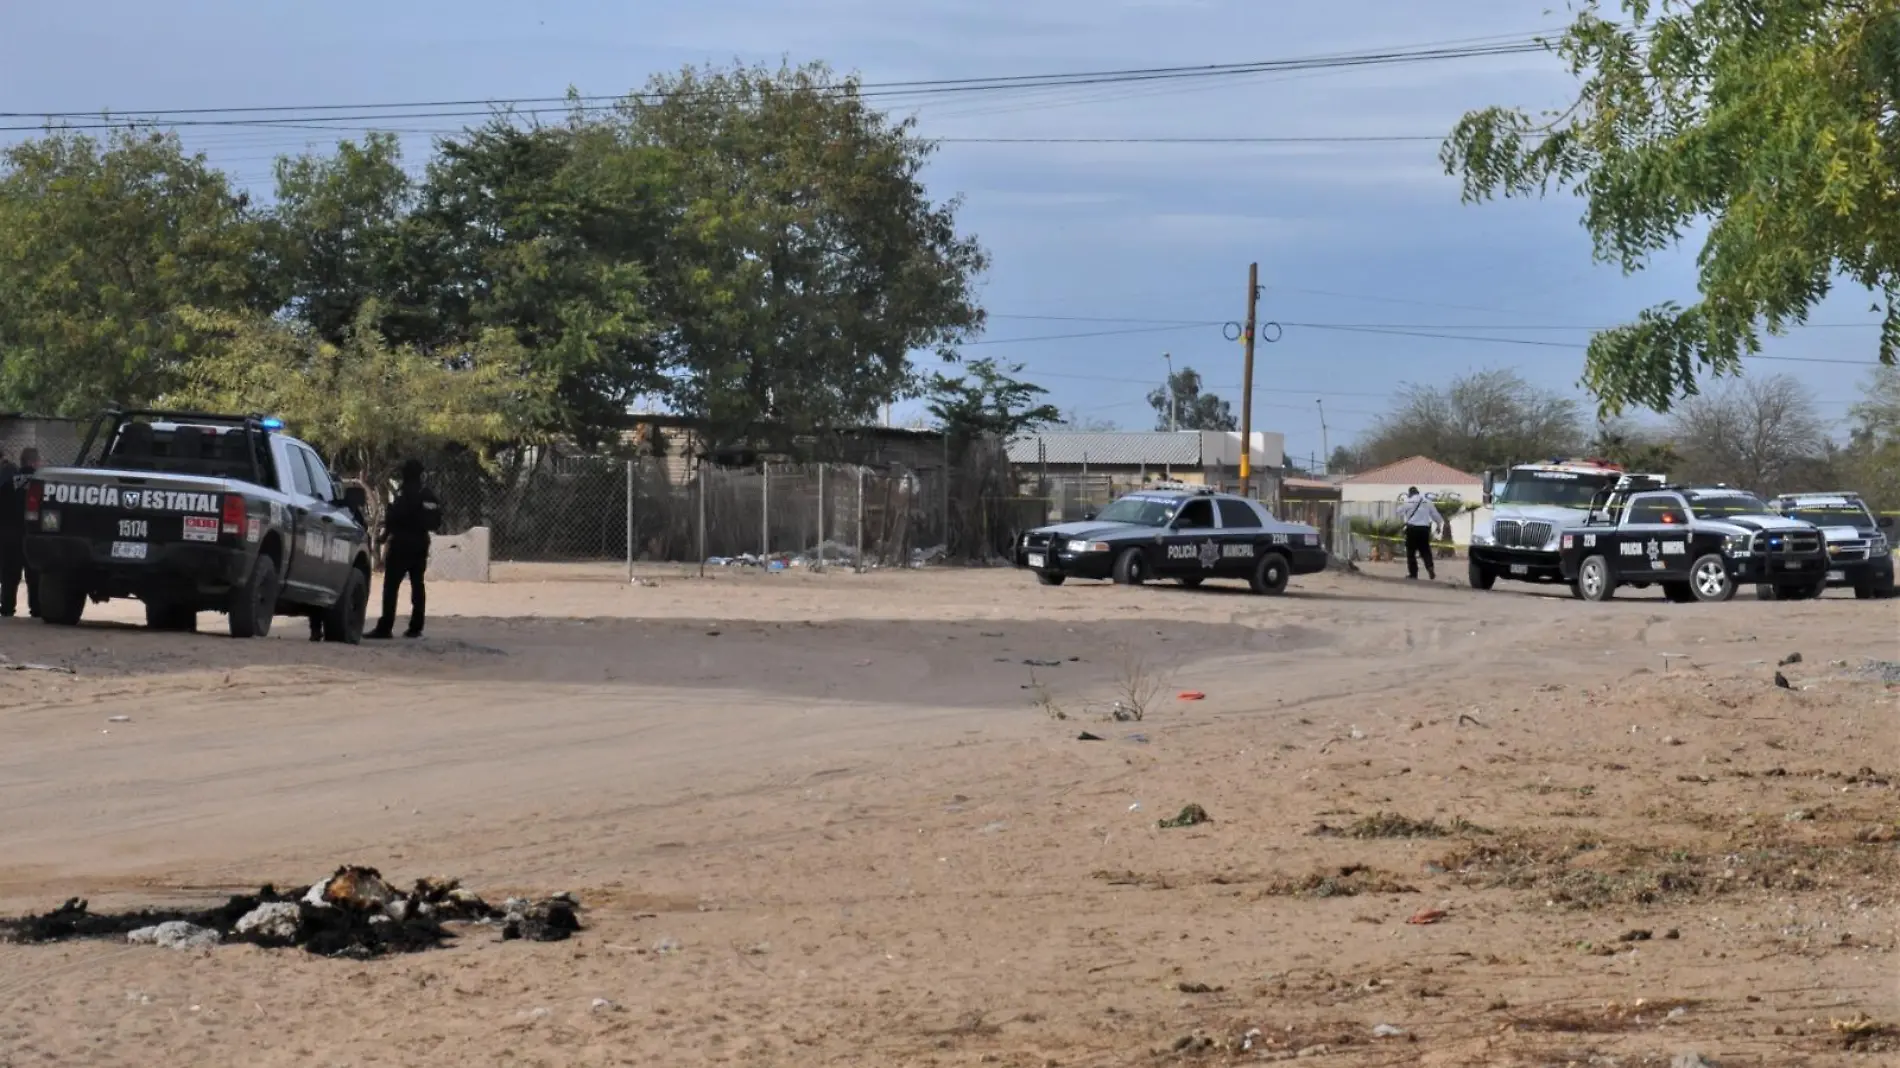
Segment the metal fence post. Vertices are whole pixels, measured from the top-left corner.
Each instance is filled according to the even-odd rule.
[[[825,476],[826,466],[820,463],[817,474],[817,561],[816,570],[823,571],[825,566]]]
[[[761,560],[769,558],[770,554],[769,543],[770,539],[769,522],[769,463],[762,461],[761,466]]]
[[[864,527],[865,515],[864,504],[865,470],[861,464],[857,470],[856,564],[858,573],[863,573],[865,569],[864,554]]]
[[[697,463],[697,545],[700,577],[704,578],[707,555],[706,536],[706,483],[707,473],[704,460],[702,456]]]
[[[625,525],[626,539],[625,549],[628,578],[631,583],[635,577],[634,572],[635,551],[634,546],[634,461],[630,458],[625,461],[626,489]]]

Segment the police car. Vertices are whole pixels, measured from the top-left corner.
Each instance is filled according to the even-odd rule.
[[[1696,487],[1671,486],[1631,492],[1631,478],[1603,496],[1584,524],[1564,530],[1559,538],[1562,575],[1579,599],[1608,601],[1620,586],[1660,585],[1669,601],[1728,601],[1742,582],[1769,586],[1777,599],[1815,596],[1825,587],[1828,563],[1821,532],[1809,523],[1781,516],[1756,495],[1724,486]]]
[[[1856,493],[1827,493],[1783,494],[1769,502],[1778,514],[1815,525],[1826,539],[1829,567],[1827,575],[1827,586],[1852,588],[1859,599],[1891,598],[1895,592],[1895,574],[1891,540],[1886,530],[1894,525],[1891,516],[1876,516]]]
[[[1259,502],[1203,487],[1176,483],[1158,484],[1116,500],[1091,519],[1033,529],[1020,538],[1016,554],[1016,565],[1032,570],[1043,585],[1060,585],[1070,577],[1139,585],[1152,579],[1168,579],[1193,588],[1207,579],[1245,579],[1257,594],[1282,594],[1292,575],[1323,571],[1328,558],[1315,527],[1277,520]]]

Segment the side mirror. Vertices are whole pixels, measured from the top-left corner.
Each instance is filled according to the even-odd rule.
[[[1894,526],[1894,520],[1892,516],[1883,516],[1878,517],[1877,522],[1878,526],[1882,528],[1890,528]]]
[[[1084,511],[1083,519],[1086,521],[1092,521],[1096,519],[1097,515],[1096,511],[1092,509]]]
[[[1493,472],[1487,471],[1483,473],[1482,494],[1483,503],[1488,506],[1493,503],[1495,476]]]
[[[367,491],[359,485],[349,485],[344,489],[341,504],[361,510],[367,506]]]

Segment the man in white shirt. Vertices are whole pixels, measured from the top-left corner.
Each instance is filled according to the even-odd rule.
[[[1405,525],[1405,546],[1407,555],[1408,579],[1418,579],[1419,564],[1421,557],[1429,580],[1435,580],[1435,570],[1431,544],[1432,531],[1442,520],[1433,500],[1414,486],[1409,488],[1398,510],[1399,517]]]

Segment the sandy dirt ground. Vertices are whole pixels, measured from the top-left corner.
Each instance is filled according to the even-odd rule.
[[[1638,1065],[1697,1050],[1715,1065],[1900,1064],[1900,679],[1867,663],[1900,660],[1900,601],[1674,605],[1638,592],[1601,606],[1519,586],[1486,593],[1376,573],[1304,577],[1281,599],[1224,589],[1042,587],[1012,571],[779,574],[651,571],[635,586],[609,568],[512,567],[487,586],[434,585],[428,638],[360,649],[310,644],[295,619],[260,641],[150,633],[132,625],[138,605],[108,605],[78,631],[0,620],[0,657],[74,672],[0,671],[0,914],[43,910],[78,895],[103,908],[208,904],[263,883],[306,884],[351,861],[400,879],[448,873],[487,895],[577,893],[587,929],[568,942],[524,945],[471,926],[447,949],[361,963],[237,945],[187,953],[101,942],[0,946],[0,1065],[1161,1065],[1304,1059],[1320,1065]],[[1158,827],[1191,803],[1212,817],[1196,827]],[[1139,722],[1113,718],[1115,702],[1143,707]]]

